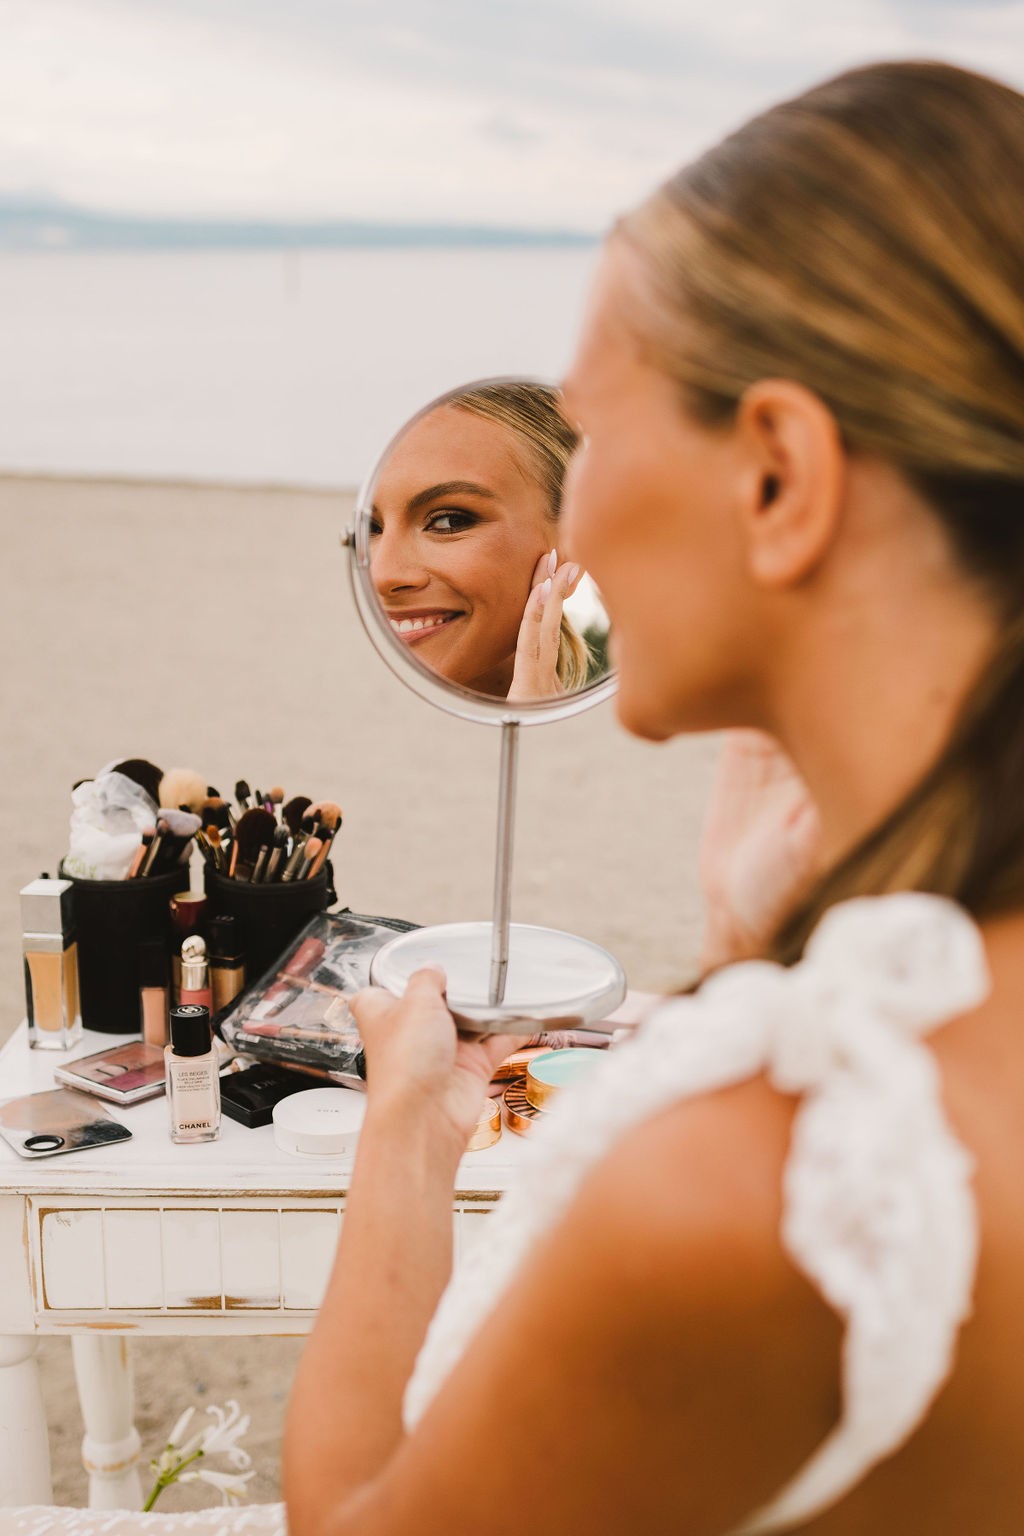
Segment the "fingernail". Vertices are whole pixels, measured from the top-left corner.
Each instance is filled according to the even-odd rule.
[[[556,572],[558,563],[557,558],[557,550],[553,548],[548,557],[547,565],[549,576],[554,576]]]
[[[568,577],[568,585],[571,586],[576,582],[580,575],[581,569],[579,565],[574,563],[570,566]]]
[[[551,579],[549,576],[540,584],[538,601],[540,608],[544,606],[551,591]]]

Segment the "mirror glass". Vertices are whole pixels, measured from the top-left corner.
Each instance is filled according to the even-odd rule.
[[[398,655],[415,671],[457,694],[502,710],[568,713],[581,696],[594,703],[610,681],[608,619],[593,580],[575,564],[560,535],[560,514],[565,476],[577,443],[577,434],[562,413],[557,389],[530,379],[499,379],[464,385],[431,402],[400,430],[380,458],[360,495],[354,541],[364,615],[375,621],[394,666]]]

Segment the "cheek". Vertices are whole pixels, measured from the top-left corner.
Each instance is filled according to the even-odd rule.
[[[715,481],[683,465],[676,480],[666,476],[663,464],[649,465],[635,460],[627,467],[591,458],[580,462],[570,485],[569,528],[574,554],[588,568],[601,591],[610,615],[619,685],[617,712],[626,730],[657,741],[682,730],[707,729],[722,724],[721,711],[731,709],[737,678],[742,670],[743,584],[729,532],[729,513],[707,490]]]

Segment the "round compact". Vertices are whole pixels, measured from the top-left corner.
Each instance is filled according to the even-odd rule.
[[[507,1087],[502,1097],[506,1123],[509,1129],[519,1135],[529,1135],[534,1121],[543,1117],[544,1111],[536,1108],[527,1098],[523,1081],[518,1079]]]
[[[501,1103],[489,1097],[481,1109],[475,1129],[467,1145],[467,1151],[481,1150],[494,1144],[501,1138]]]
[[[572,1048],[547,1052],[533,1058],[527,1066],[525,1092],[530,1104],[537,1109],[546,1109],[560,1090],[592,1070],[603,1055],[601,1051],[584,1048]]]
[[[351,1152],[355,1147],[366,1112],[366,1095],[358,1091],[339,1087],[325,1087],[294,1093],[279,1101],[273,1108],[273,1123],[275,1142],[283,1151],[294,1154],[320,1156],[336,1156]]]

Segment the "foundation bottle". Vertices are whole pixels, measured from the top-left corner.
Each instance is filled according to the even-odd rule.
[[[170,1039],[165,1051],[166,1075],[166,1092],[170,1115],[170,1132],[172,1141],[181,1145],[215,1140],[219,1137],[221,1114],[219,1059],[214,1048],[209,1009],[203,1005],[185,1004],[170,1009]]]
[[[78,985],[77,947],[73,911],[73,885],[71,881],[43,876],[23,888],[20,895],[23,930],[23,951],[29,1045],[36,1048],[66,1050],[77,1042],[82,1032]]]
[[[140,1022],[143,1038],[148,1043],[162,1048],[166,1045],[169,998],[168,985],[168,963],[166,947],[162,940],[152,940],[141,944],[139,952],[140,1000]]]
[[[212,918],[209,924],[209,965],[214,1015],[219,1015],[245,987],[245,974],[238,920],[229,914]]]

